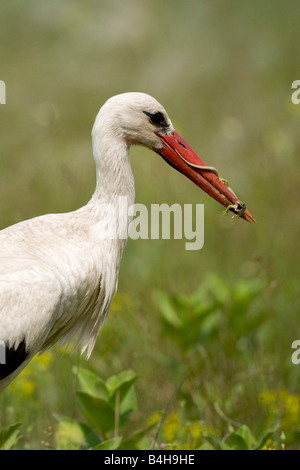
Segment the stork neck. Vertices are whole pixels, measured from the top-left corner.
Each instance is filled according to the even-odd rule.
[[[134,186],[134,179],[132,173],[129,157],[129,145],[125,140],[116,138],[108,140],[102,138],[101,145],[98,145],[97,138],[93,140],[94,148],[94,157],[96,165],[96,188],[91,201],[95,204],[118,204],[119,196],[127,196],[129,205],[133,204],[135,195]]]

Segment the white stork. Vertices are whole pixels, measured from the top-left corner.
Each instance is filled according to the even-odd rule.
[[[100,327],[106,318],[116,289],[120,261],[126,240],[115,237],[103,237],[103,233],[108,233],[111,221],[109,212],[103,209],[106,204],[117,205],[119,196],[127,196],[129,207],[134,201],[134,182],[129,159],[129,149],[132,144],[139,144],[148,147],[158,153],[172,166],[185,175],[225,207],[251,223],[255,221],[246,208],[223,182],[212,167],[207,167],[175,130],[164,108],[151,96],[141,93],[125,93],[110,98],[99,111],[92,130],[93,149],[97,180],[95,191],[91,199],[84,207],[69,213],[45,215],[21,222],[0,231],[0,345],[4,345],[5,363],[0,364],[0,390],[4,389],[38,352],[44,351],[58,341],[67,346],[72,342],[90,357]],[[129,225],[128,213],[118,215],[118,224]]]

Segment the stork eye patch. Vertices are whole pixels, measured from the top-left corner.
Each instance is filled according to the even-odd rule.
[[[143,111],[143,113],[147,115],[150,119],[153,124],[158,125],[163,127],[167,127],[167,124],[164,115],[160,112],[151,113],[147,111]]]

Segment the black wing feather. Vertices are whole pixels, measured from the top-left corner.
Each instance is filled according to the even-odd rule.
[[[0,357],[2,362],[5,362],[0,364],[0,380],[2,380],[14,372],[26,359],[29,355],[29,351],[26,351],[26,347],[25,340],[21,341],[17,348],[13,347],[9,347],[5,344],[5,354],[1,354],[4,358]]]

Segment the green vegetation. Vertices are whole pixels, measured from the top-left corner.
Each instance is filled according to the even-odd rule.
[[[202,251],[185,251],[185,240],[129,240],[121,265],[118,292],[90,360],[54,348],[35,359],[0,396],[0,448],[29,449],[127,448],[202,449],[300,449],[300,366],[291,362],[291,342],[300,338],[299,251],[299,133],[300,105],[291,104],[292,82],[299,78],[299,42],[298,5],[294,0],[209,2],[170,0],[104,0],[51,2],[2,0],[0,20],[0,80],[6,81],[6,105],[0,105],[0,228],[43,213],[71,211],[88,202],[95,184],[90,135],[93,120],[103,102],[112,95],[126,91],[144,91],[156,97],[168,111],[177,130],[208,164],[215,166],[257,219],[255,226],[222,214],[222,209],[156,155],[137,147],[132,149],[131,160],[136,182],[136,203],[205,203],[205,242]]]
[[[281,342],[286,342],[285,323],[281,318],[280,301],[283,293],[264,277],[238,281],[230,287],[218,277],[209,277],[192,295],[169,295],[164,291],[157,291],[152,301],[155,306],[154,328],[148,328],[142,318],[132,320],[128,339],[135,345],[135,350],[129,352],[132,364],[139,370],[139,377],[131,370],[124,370],[114,375],[108,374],[112,367],[120,370],[120,362],[124,365],[128,343],[123,340],[132,306],[127,296],[118,293],[112,307],[112,321],[104,327],[101,353],[94,354],[88,369],[70,356],[60,357],[61,351],[45,353],[34,360],[2,395],[2,415],[7,423],[23,419],[23,425],[7,426],[0,435],[2,447],[18,446],[27,448],[38,447],[64,449],[148,449],[152,448],[177,449],[267,449],[299,448],[300,393],[291,393],[285,386],[297,383],[296,368],[290,361],[291,351],[276,349],[278,330],[272,326],[274,321],[282,335]],[[52,421],[47,426],[39,420],[33,426],[32,417],[35,413]],[[48,404],[52,412],[41,411],[41,401]],[[99,371],[106,370],[107,377],[105,381]],[[133,339],[137,335],[144,348]],[[269,364],[270,356],[275,362]]]

